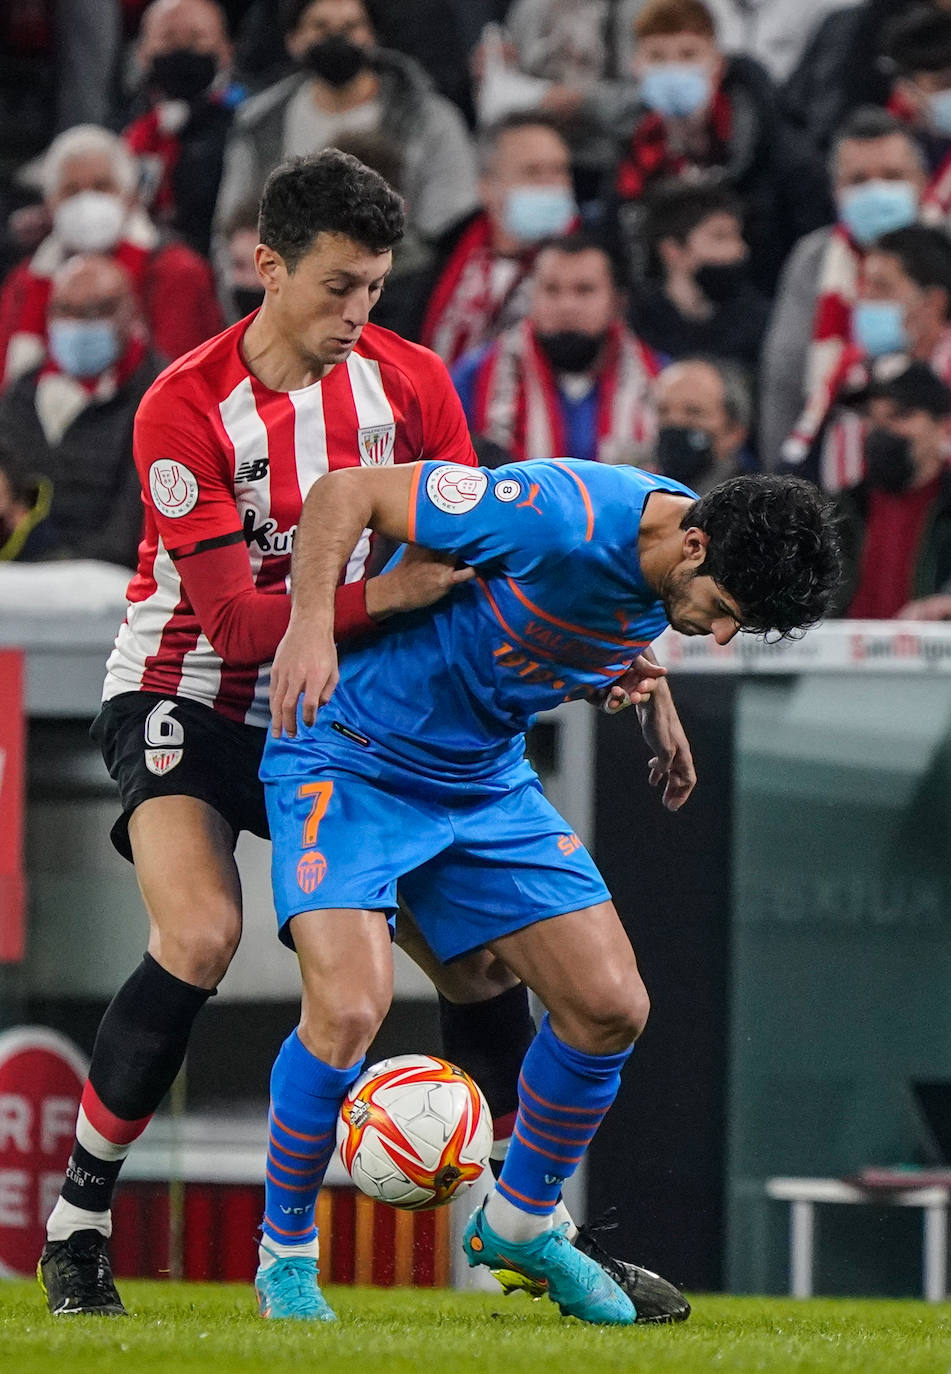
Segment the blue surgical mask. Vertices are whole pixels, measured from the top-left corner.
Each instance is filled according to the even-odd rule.
[[[930,121],[935,130],[947,137],[951,137],[951,87],[931,94],[928,98],[928,105]]]
[[[120,341],[114,323],[108,320],[83,321],[64,319],[51,320],[48,333],[49,353],[63,372],[78,378],[91,378],[99,375],[115,363],[120,354]]]
[[[656,63],[646,67],[643,72],[640,85],[640,97],[644,104],[659,114],[669,118],[684,118],[692,115],[709,103],[712,93],[711,75],[705,65],[697,63]]]
[[[860,185],[849,188],[840,196],[840,217],[855,241],[863,247],[886,233],[915,223],[918,216],[918,198],[916,188],[908,181],[870,180]]]
[[[854,340],[868,356],[873,358],[888,354],[907,351],[909,343],[905,322],[905,308],[898,302],[875,300],[857,301],[852,314],[852,331]]]
[[[512,187],[506,195],[503,218],[506,231],[521,242],[530,243],[565,233],[578,213],[576,202],[568,189],[560,187],[525,186]]]

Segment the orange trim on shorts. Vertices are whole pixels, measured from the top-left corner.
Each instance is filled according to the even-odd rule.
[[[589,494],[585,485],[581,478],[571,469],[559,462],[555,461],[554,465],[569,474],[574,480],[580,491],[587,514],[587,524],[585,538],[585,542],[589,542],[593,534],[595,520],[593,508]]]

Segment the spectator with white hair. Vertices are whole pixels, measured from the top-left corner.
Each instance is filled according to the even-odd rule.
[[[43,161],[44,202],[53,227],[30,258],[13,268],[0,289],[0,379],[5,386],[41,362],[46,352],[46,318],[52,279],[59,267],[74,253],[109,254],[129,273],[156,348],[166,357],[173,359],[223,328],[210,265],[185,244],[164,239],[138,203],[136,161],[118,136],[96,125],[79,125],[58,136],[49,147]]]

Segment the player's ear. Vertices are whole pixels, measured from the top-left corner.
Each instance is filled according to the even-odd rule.
[[[260,281],[266,290],[275,291],[287,276],[287,268],[281,255],[265,244],[260,243],[255,247],[254,258],[255,268]]]
[[[709,541],[709,534],[697,527],[691,527],[683,531],[683,556],[685,560],[698,566],[704,562]]]

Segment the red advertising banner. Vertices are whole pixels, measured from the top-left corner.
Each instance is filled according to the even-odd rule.
[[[23,864],[23,839],[25,748],[25,722],[23,692],[23,655],[18,649],[0,649],[0,962],[18,961],[23,959],[25,938],[25,880]]]
[[[45,1222],[57,1198],[69,1157],[81,1093],[86,1074],[86,1061],[71,1041],[49,1029],[23,1026],[0,1034],[0,1277],[32,1274],[45,1238]]]

